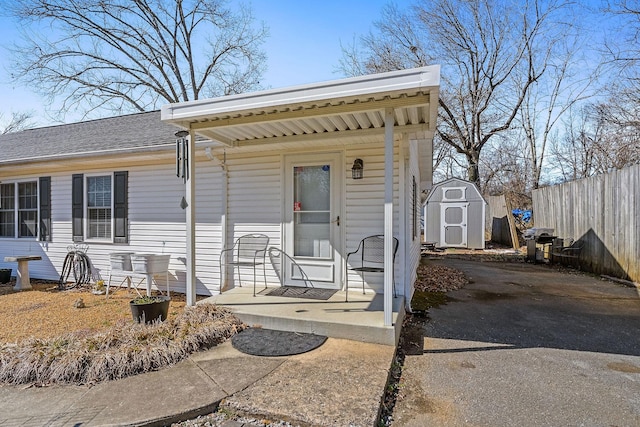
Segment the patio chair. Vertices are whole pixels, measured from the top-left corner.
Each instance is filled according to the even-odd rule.
[[[301,266],[295,262],[295,260],[280,249],[275,247],[269,247],[269,257],[272,265],[280,282],[281,286],[285,286],[285,277],[283,269],[286,268],[291,268],[291,276],[303,281],[305,287],[313,287],[313,284]]]
[[[232,247],[222,250],[220,256],[220,274],[221,278],[220,282],[221,286],[223,285],[222,274],[222,265],[237,267],[238,273],[238,283],[241,288],[242,284],[240,269],[244,267],[253,267],[253,296],[256,296],[256,267],[262,264],[265,289],[267,288],[266,273],[266,256],[269,237],[263,234],[248,234],[237,238]]]
[[[363,238],[360,242],[356,250],[347,254],[346,264],[347,270],[362,272],[362,278],[363,294],[365,294],[365,273],[384,273],[384,235],[374,235]],[[393,237],[393,263],[395,263],[395,258],[399,244],[398,239]],[[348,301],[348,271],[346,273],[346,301]],[[394,297],[396,297],[395,282],[395,278],[393,274],[393,291]],[[353,265],[350,266],[349,261],[353,254]]]

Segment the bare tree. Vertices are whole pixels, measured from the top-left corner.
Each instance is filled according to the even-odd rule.
[[[566,131],[563,138],[551,148],[555,168],[560,171],[563,179],[568,180],[583,178],[621,168],[640,162],[640,99],[637,94],[640,87],[640,0],[618,0],[609,2],[605,10],[615,21],[612,27],[616,32],[614,41],[604,43],[606,63],[611,80],[602,90],[603,96],[598,100],[572,111],[570,116],[565,122]]]
[[[565,120],[565,129],[564,138],[560,141],[554,141],[551,146],[551,155],[554,159],[553,163],[562,178],[562,181],[570,181],[595,175],[597,168],[597,160],[598,142],[601,138],[604,131],[602,122],[594,122],[586,106],[575,111],[570,108],[568,116]]]
[[[31,128],[35,126],[35,122],[33,122],[33,112],[12,112],[10,117],[6,122],[4,119],[4,114],[0,112],[0,135],[4,135],[9,133],[16,132],[26,129]]]
[[[371,33],[361,39],[361,47],[343,49],[344,53],[340,68],[348,74],[383,71],[438,63],[442,65],[438,137],[466,158],[468,179],[480,184],[479,164],[482,149],[493,137],[511,129],[531,87],[545,73],[549,58],[560,38],[561,20],[570,4],[560,1],[529,0],[523,3],[497,0],[466,1],[462,0],[418,1],[410,11],[403,13],[393,6],[389,6],[384,10],[382,19],[376,24],[377,33]]]
[[[626,78],[637,83],[640,78],[638,76],[638,66],[640,62],[640,18],[640,0],[616,0],[612,1],[608,1],[604,11],[618,20],[615,29],[615,37],[611,40],[604,43],[605,52]]]
[[[592,95],[590,89],[597,76],[597,69],[588,70],[587,62],[578,56],[578,52],[585,51],[579,44],[581,37],[576,33],[570,34],[577,26],[571,25],[566,27],[566,32],[558,50],[550,58],[545,75],[531,86],[524,99],[518,120],[522,130],[523,139],[527,144],[530,179],[530,190],[539,188],[547,153],[547,147],[552,137],[557,134],[557,125],[562,117],[575,105],[587,99]]]
[[[145,111],[158,108],[161,104],[243,92],[258,87],[266,59],[260,47],[268,33],[264,25],[255,27],[250,10],[243,7],[233,10],[222,0],[17,0],[12,9],[13,14],[20,19],[26,29],[23,43],[13,47],[15,68],[12,75],[16,81],[35,88],[51,100],[63,98],[62,113],[73,106],[82,108],[87,114],[98,109],[116,112]]]
[[[633,108],[628,105],[624,107],[624,94],[618,92],[605,102],[588,104],[575,113],[572,110],[567,120],[564,138],[560,143],[552,144],[551,154],[554,158],[553,163],[565,181],[583,178],[607,172],[613,169],[620,169],[640,162],[640,129],[637,118],[631,118],[627,116]]]

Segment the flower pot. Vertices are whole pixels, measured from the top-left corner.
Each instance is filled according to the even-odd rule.
[[[9,282],[11,278],[11,269],[0,269],[0,283],[5,284]]]
[[[130,300],[130,307],[133,319],[136,323],[151,323],[157,320],[164,321],[167,317],[170,301],[170,297],[161,296],[156,297],[152,297],[156,301],[140,303],[135,300]]]

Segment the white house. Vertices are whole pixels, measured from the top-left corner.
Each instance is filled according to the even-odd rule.
[[[30,263],[31,277],[58,279],[69,244],[81,241],[88,243],[91,262],[104,275],[109,269],[109,252],[145,252],[171,254],[170,283],[173,289],[187,292],[188,302],[195,302],[195,294],[214,295],[236,285],[228,272],[220,270],[220,252],[246,233],[262,233],[269,236],[269,245],[283,251],[309,272],[315,286],[344,290],[346,274],[350,274],[350,285],[361,287],[361,276],[346,268],[345,258],[366,235],[383,234],[389,255],[393,236],[400,242],[395,264],[382,275],[366,275],[366,289],[385,295],[385,323],[390,323],[391,284],[394,277],[398,293],[410,301],[420,256],[420,209],[432,183],[432,142],[437,114],[439,82],[439,65],[300,86],[166,105],[163,110],[36,129],[0,136],[0,267],[16,267],[1,261],[8,255],[39,254],[44,260]],[[176,177],[176,131],[188,131],[187,180]],[[267,266],[267,283],[281,284],[273,266]],[[298,225],[300,215],[307,214],[315,232]],[[353,179],[353,165],[362,166],[362,179]],[[315,243],[294,249],[306,239]]]

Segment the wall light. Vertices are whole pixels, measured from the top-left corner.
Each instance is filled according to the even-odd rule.
[[[362,179],[363,177],[363,160],[357,157],[354,161],[352,168],[352,178],[355,179]]]

